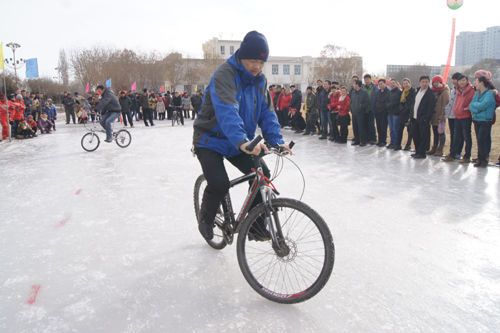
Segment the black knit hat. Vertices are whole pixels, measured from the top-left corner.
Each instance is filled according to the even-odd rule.
[[[251,31],[245,36],[243,42],[242,42],[238,51],[238,55],[239,59],[246,59],[261,60],[267,62],[269,54],[269,48],[268,43],[266,37],[262,34],[256,31]]]
[[[312,87],[312,86],[308,86],[306,90],[311,90],[311,92],[313,88]]]

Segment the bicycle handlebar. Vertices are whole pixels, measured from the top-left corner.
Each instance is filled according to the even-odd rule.
[[[256,146],[262,139],[262,136],[260,135],[258,135],[255,139],[251,141],[251,142],[246,148],[247,151],[252,152],[253,150]]]
[[[285,152],[284,147],[277,144],[276,147],[271,146],[269,143],[265,142],[265,144],[268,148],[270,150],[275,153],[279,154],[283,154]],[[250,144],[245,148],[247,151],[251,152],[262,139],[262,135],[258,135],[254,140],[252,140]],[[262,157],[266,155],[266,154],[265,150],[261,150],[261,151],[258,157]],[[291,141],[288,148],[292,149],[296,142],[292,141]]]

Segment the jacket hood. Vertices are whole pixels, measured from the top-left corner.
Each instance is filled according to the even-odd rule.
[[[474,90],[473,85],[469,83],[465,90],[464,89],[463,93],[461,88],[457,89],[457,94],[464,95],[471,91],[472,90]]]

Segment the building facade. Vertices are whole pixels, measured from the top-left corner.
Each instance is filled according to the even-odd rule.
[[[484,59],[500,59],[500,26],[493,27],[489,27],[486,31],[474,32],[461,32],[456,38],[455,66],[465,66],[472,65]]]

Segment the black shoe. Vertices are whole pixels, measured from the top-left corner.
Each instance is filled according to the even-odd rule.
[[[380,143],[382,142],[376,144],[376,146],[381,147],[379,148],[384,147],[385,147],[385,143]]]
[[[374,145],[378,143],[375,141],[369,141],[368,143],[372,145]]]
[[[385,147],[388,149],[394,149],[395,145],[391,144],[390,144]]]
[[[360,147],[364,147],[368,144],[364,143],[360,143],[359,145]]]
[[[402,148],[399,144],[399,146],[395,146],[393,147],[394,151],[398,151],[403,149]]]
[[[414,153],[409,156],[414,157],[419,154],[416,153]]]
[[[416,154],[416,155],[412,157],[415,159],[425,159],[426,157],[426,155],[424,154]]]
[[[410,151],[411,149],[411,145],[406,145],[404,149],[404,151]]]
[[[198,228],[202,236],[207,240],[212,240],[213,238],[213,226],[204,222],[200,222],[202,223],[199,223]]]
[[[360,145],[360,143],[358,142],[354,142],[350,144],[353,146]]]
[[[105,139],[104,141],[108,143],[110,143],[114,140],[109,140]]]
[[[151,126],[149,124],[145,124],[145,126]]]
[[[261,242],[271,240],[271,235],[269,231],[267,229],[255,228],[252,226],[249,231],[248,236],[248,240],[251,241],[257,241]],[[258,231],[255,229],[259,229]]]
[[[151,126],[155,126],[156,125],[152,123]]]
[[[310,135],[311,133],[306,132],[301,135]]]

